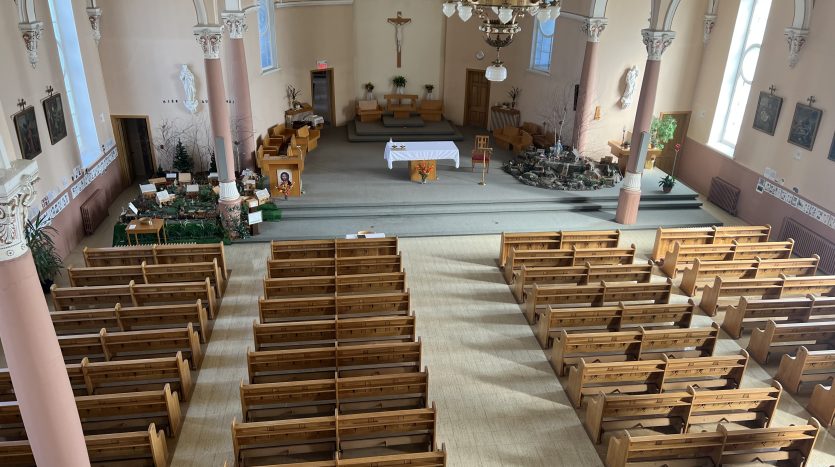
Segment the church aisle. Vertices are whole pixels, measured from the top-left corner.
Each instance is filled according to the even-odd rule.
[[[430,369],[430,399],[437,404],[439,415],[438,441],[446,443],[450,466],[593,466],[602,464],[546,359],[496,266],[500,236],[483,236],[416,238],[401,239],[400,243],[417,322],[417,333],[424,343],[424,365]]]

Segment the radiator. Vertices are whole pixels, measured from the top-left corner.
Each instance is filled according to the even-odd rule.
[[[740,189],[719,177],[713,177],[708,197],[708,200],[730,214],[737,215],[737,206],[740,193]]]
[[[810,257],[814,254],[820,255],[819,270],[826,274],[835,274],[835,244],[826,239],[798,222],[792,218],[786,217],[783,223],[780,235],[781,241],[790,238],[795,239],[794,254],[800,257]]]
[[[94,234],[97,227],[109,216],[107,197],[101,189],[97,189],[92,194],[90,198],[82,204],[80,208],[84,232],[87,236]]]

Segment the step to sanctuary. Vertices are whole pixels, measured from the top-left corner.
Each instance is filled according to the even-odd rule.
[[[386,127],[383,121],[373,122],[362,122],[352,121],[346,124],[348,140],[352,142],[385,142],[391,139],[398,141],[462,141],[464,138],[460,131],[449,122],[445,120],[438,122],[425,122],[417,117],[411,117],[407,122],[413,118],[417,118],[424,123],[423,126],[408,126]],[[393,122],[397,120],[392,118]]]
[[[407,118],[395,118],[394,116],[384,115],[382,118],[382,123],[385,128],[410,128],[425,127],[426,123],[420,116],[414,116]]]

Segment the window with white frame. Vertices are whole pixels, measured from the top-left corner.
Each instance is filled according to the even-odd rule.
[[[275,35],[275,9],[274,0],[258,0],[258,22],[260,53],[260,61],[262,72],[266,72],[278,69],[277,51]]]
[[[95,120],[80,48],[80,44],[73,11],[72,0],[49,0],[49,7],[66,90],[66,96],[74,129],[81,160],[84,167],[88,167],[98,160],[101,154]]]
[[[742,0],[736,22],[728,59],[709,141],[711,146],[732,157],[742,125],[742,121],[748,101],[760,53],[763,38],[771,7],[772,0]]]
[[[530,65],[530,69],[536,71],[546,73],[550,73],[554,38],[556,26],[556,21],[552,19],[543,22],[536,19],[536,26],[534,30]]]

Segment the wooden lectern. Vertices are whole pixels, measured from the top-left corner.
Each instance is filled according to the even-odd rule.
[[[271,196],[275,198],[284,197],[284,194],[277,188],[282,179],[282,174],[287,174],[293,185],[287,196],[301,196],[302,184],[302,180],[301,175],[305,164],[301,158],[273,157],[266,156],[261,161],[261,168],[262,174],[269,177],[270,184],[269,188]]]

